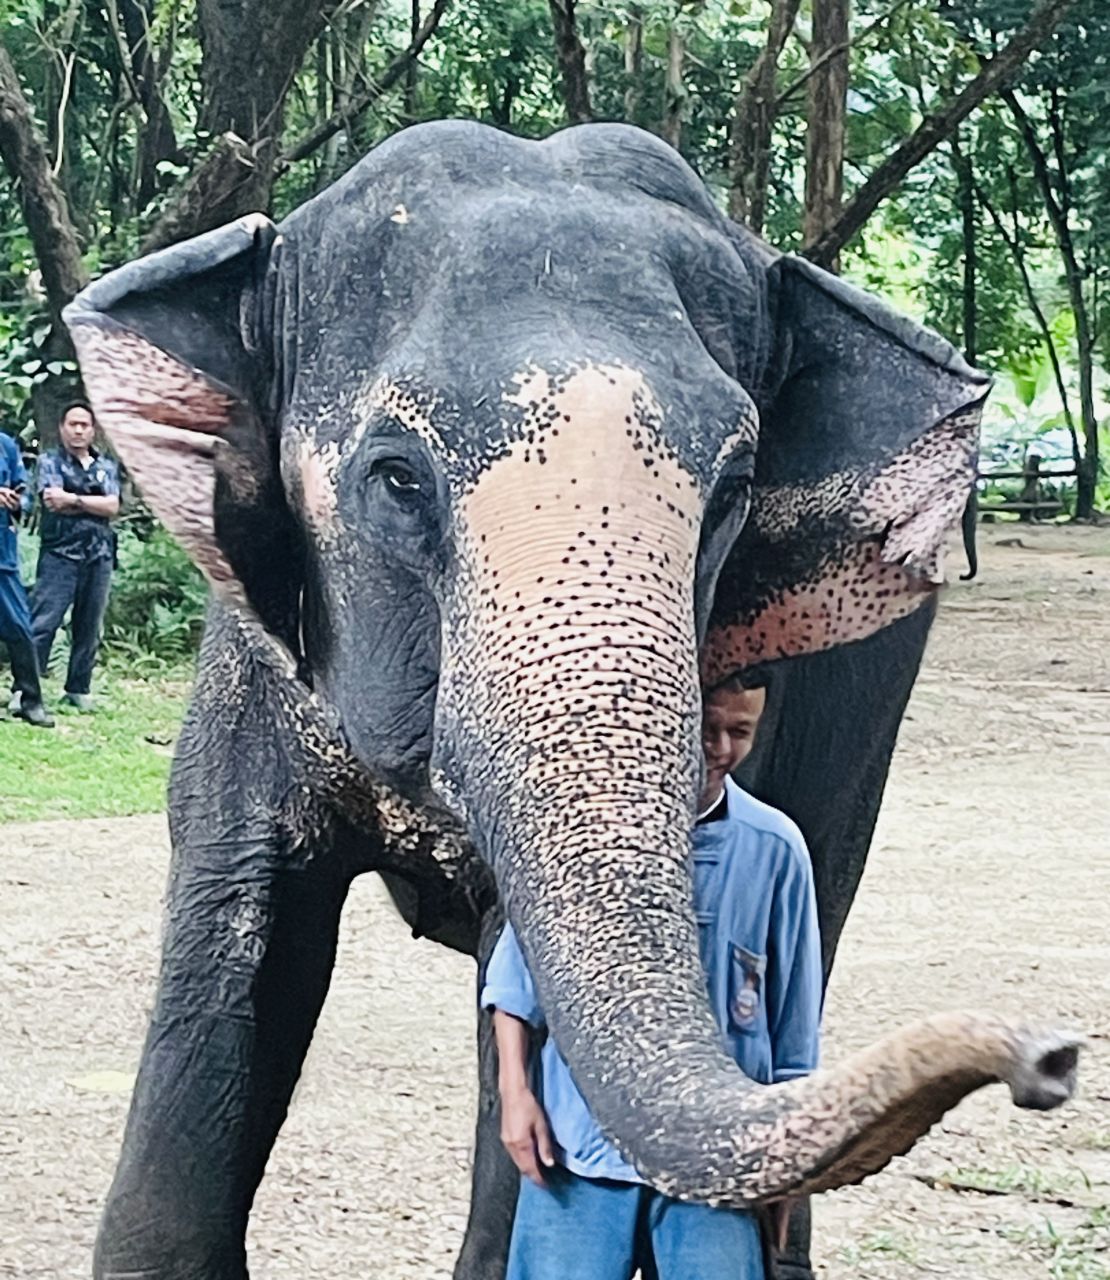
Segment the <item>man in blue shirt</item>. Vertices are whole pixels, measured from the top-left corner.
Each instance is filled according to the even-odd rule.
[[[647,1280],[764,1280],[761,1231],[753,1213],[674,1200],[650,1188],[600,1131],[550,1035],[542,1048],[539,1073],[530,1072],[530,1028],[545,1026],[532,981],[511,925],[505,928],[490,960],[481,1002],[494,1010],[504,1142],[522,1177],[509,1255],[508,1280],[629,1280],[638,1267]],[[738,676],[708,694],[703,707],[703,747],[707,770],[692,845],[695,913],[710,1002],[727,1049],[743,1072],[758,1083],[780,1082],[816,1068],[822,988],[819,938],[811,867],[804,839],[789,818],[743,792],[728,776],[750,752],[767,693],[759,681]]]
[[[13,683],[18,696],[11,707],[14,713],[36,727],[51,727],[53,723],[43,704],[27,597],[19,574],[17,522],[29,512],[31,501],[23,462],[17,442],[5,433],[0,432],[0,638],[7,647],[12,669]]]
[[[90,686],[113,571],[115,540],[109,523],[119,512],[120,481],[117,464],[93,448],[95,424],[91,410],[85,402],[74,402],[64,409],[59,429],[62,448],[41,455],[36,481],[43,505],[40,554],[32,605],[32,629],[40,671],[46,671],[55,634],[71,605],[72,642],[63,700],[83,711],[92,710]]]

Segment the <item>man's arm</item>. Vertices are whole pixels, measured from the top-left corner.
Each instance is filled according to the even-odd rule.
[[[120,488],[118,470],[112,461],[105,462],[105,493],[101,495],[84,495],[67,492],[64,487],[64,479],[59,462],[51,453],[41,459],[38,477],[38,488],[45,506],[56,514],[72,516],[87,515],[110,519],[116,518],[120,509]]]
[[[26,491],[27,477],[18,444],[5,435],[0,443],[9,455],[9,468],[11,475],[11,485],[0,486],[0,506],[16,516],[25,515],[29,509]]]
[[[73,516],[90,515],[112,519],[118,514],[120,502],[118,495],[88,495],[74,494],[53,486],[43,490],[43,500],[48,509],[57,514]]]
[[[500,1009],[494,1009],[493,1021],[499,1068],[498,1084],[501,1103],[501,1140],[514,1163],[521,1173],[540,1186],[544,1184],[542,1167],[551,1167],[554,1163],[550,1130],[544,1109],[530,1088],[528,1064],[531,1042],[528,1027],[522,1020]]]
[[[97,504],[95,507],[91,505],[86,508],[91,514],[113,519],[119,514],[121,503],[121,488],[118,464],[112,459],[102,458],[105,470],[104,497],[84,498],[87,504]]]
[[[554,1164],[550,1131],[544,1110],[530,1087],[529,1064],[531,1041],[529,1026],[540,1027],[543,1022],[531,976],[511,925],[506,925],[490,957],[480,1003],[494,1009],[493,1024],[499,1064],[499,1090],[501,1105],[501,1139],[514,1163],[522,1174],[543,1186],[542,1167]]]
[[[771,1044],[773,1081],[777,1083],[809,1074],[818,1067],[822,985],[821,948],[812,869],[809,854],[799,833],[786,865],[775,886],[771,907],[769,948],[771,955],[767,978],[767,1015]],[[770,1205],[767,1214],[772,1248],[780,1255],[786,1249],[792,1205],[789,1200]]]
[[[817,1068],[819,1057],[819,1033],[822,999],[821,947],[810,857],[799,835],[799,845],[791,848],[789,859],[775,887],[771,911],[769,943],[772,955],[767,978],[767,1016],[771,1042],[773,1079],[776,1083],[808,1074]]]

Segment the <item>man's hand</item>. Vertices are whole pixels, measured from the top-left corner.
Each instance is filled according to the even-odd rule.
[[[542,1106],[529,1088],[523,1087],[511,1091],[501,1090],[501,1140],[518,1170],[538,1186],[544,1186],[543,1169],[552,1167],[555,1163],[549,1126]]]
[[[771,1238],[776,1254],[782,1254],[786,1248],[792,1204],[789,1200],[775,1201],[767,1207]]]
[[[50,511],[55,513],[74,512],[79,508],[79,496],[69,493],[59,486],[49,486],[44,489],[42,493],[43,502]]]
[[[0,507],[12,512],[19,512],[21,507],[20,495],[14,489],[4,486],[0,486]]]

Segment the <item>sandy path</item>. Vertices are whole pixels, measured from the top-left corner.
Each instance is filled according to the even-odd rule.
[[[825,1197],[818,1207],[818,1257],[828,1279],[964,1274],[975,1280],[1107,1280],[1110,1231],[1110,855],[1106,842],[1110,731],[1110,536],[1103,531],[1022,530],[1022,546],[1001,546],[1013,528],[992,531],[981,582],[951,589],[904,728],[873,857],[844,940],[827,1008],[828,1054],[832,1059],[914,1013],[968,1004],[1080,1025],[1092,1036],[1080,1102],[1048,1119],[1013,1112],[1000,1089],[972,1098],[910,1156],[861,1188]],[[110,1178],[153,983],[167,846],[160,817],[8,826],[0,831],[0,1277],[85,1277],[98,1209]],[[253,1266],[258,1277],[349,1276],[428,1280],[446,1276],[464,1221],[472,1107],[472,974],[468,963],[426,942],[412,943],[374,880],[357,882],[346,913],[335,983],[295,1103],[259,1198],[252,1229]],[[933,1189],[921,1178],[988,1182],[1006,1195]]]

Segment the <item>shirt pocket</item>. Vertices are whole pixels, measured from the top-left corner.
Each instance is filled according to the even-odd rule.
[[[766,956],[752,951],[732,942],[729,951],[728,1028],[733,1034],[749,1034],[758,1030],[763,1023],[765,977],[767,963]]]

